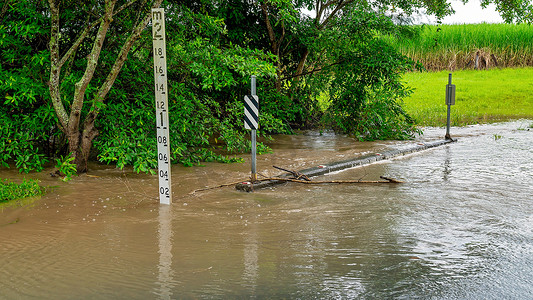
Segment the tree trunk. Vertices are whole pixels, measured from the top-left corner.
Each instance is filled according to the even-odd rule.
[[[74,159],[78,173],[86,172],[93,140],[98,135],[98,131],[95,127],[95,121],[99,112],[100,103],[104,102],[105,97],[111,88],[123,65],[131,48],[151,19],[151,12],[147,13],[143,19],[133,27],[130,35],[126,40],[108,76],[100,88],[97,96],[89,113],[81,125],[81,113],[85,100],[85,92],[94,75],[106,35],[114,16],[136,2],[131,1],[124,4],[116,10],[114,8],[117,0],[105,0],[105,13],[95,21],[84,28],[79,37],[60,60],[59,53],[60,26],[59,0],[49,0],[51,23],[51,33],[49,45],[51,54],[51,63],[49,89],[53,105],[60,124],[60,128],[66,136],[68,141],[70,154]],[[60,89],[61,83],[60,76],[62,67],[70,58],[74,60],[74,54],[93,27],[100,25],[94,39],[93,46],[89,55],[85,73],[75,85],[75,91],[69,114],[62,101]],[[163,0],[155,0],[151,8],[158,8]]]
[[[270,20],[270,16],[269,9],[266,3],[262,2],[260,6],[263,13],[271,48],[271,53],[277,57],[276,69],[277,77],[275,83],[275,88],[278,93],[281,91],[282,83],[283,65],[282,67],[280,48],[282,43],[285,36],[285,28],[283,19],[281,22],[282,29],[282,33],[278,40],[277,38]]]
[[[83,136],[76,132],[74,132],[66,136],[69,139],[69,150],[72,157],[74,157],[73,163],[76,164],[78,174],[87,172],[88,168],[88,164],[89,156],[92,145],[92,139],[89,139],[87,135]],[[76,139],[80,142],[77,144],[70,142],[71,141]]]
[[[307,58],[310,53],[309,49],[306,49],[300,60],[295,74],[296,80],[299,80],[299,78],[302,74],[304,69]]]
[[[76,164],[78,173],[83,173],[88,171],[88,162],[92,145],[93,140],[99,133],[95,126],[96,114],[91,112],[86,118],[83,126],[83,130],[81,133],[78,131],[70,131],[67,135],[69,142],[69,150],[71,154],[74,158],[74,163]]]

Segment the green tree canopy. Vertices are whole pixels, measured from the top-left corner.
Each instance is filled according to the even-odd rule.
[[[189,165],[202,160],[228,161],[224,154],[245,151],[249,147],[242,128],[242,97],[249,92],[249,75],[257,75],[261,109],[260,134],[288,132],[293,128],[328,126],[361,139],[408,138],[416,132],[413,122],[402,109],[402,99],[411,91],[400,82],[400,74],[417,66],[396,51],[383,37],[387,35],[408,36],[411,31],[405,20],[415,13],[423,12],[440,18],[453,12],[448,0],[216,0],[174,1],[152,0],[90,0],[86,1],[54,0],[0,1],[0,94],[4,105],[0,107],[0,162],[4,166],[13,161],[21,171],[40,170],[50,158],[70,154],[81,173],[86,170],[89,157],[120,166],[132,165],[136,171],[149,171],[156,166],[151,40],[149,32],[151,8],[163,6],[167,13],[167,46],[169,74],[172,160]],[[507,22],[533,22],[532,3],[526,0],[482,0],[482,7],[492,2]],[[312,17],[302,13],[304,9],[312,12]]]

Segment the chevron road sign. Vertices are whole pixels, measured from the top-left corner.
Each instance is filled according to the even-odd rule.
[[[244,121],[245,125],[245,129],[253,130],[257,130],[258,128],[259,110],[259,99],[257,95],[247,95],[244,97],[245,103],[245,119]]]

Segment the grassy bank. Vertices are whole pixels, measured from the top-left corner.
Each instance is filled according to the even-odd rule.
[[[411,39],[393,39],[393,43],[402,53],[423,64],[427,70],[445,70],[468,69],[492,67],[522,67],[533,66],[533,25],[523,24],[465,24],[463,25],[442,25],[438,26],[428,25],[415,26],[414,31],[420,33]]]
[[[453,72],[453,82],[456,86],[456,105],[452,106],[452,125],[456,126],[486,122],[501,121],[520,118],[533,118],[533,80],[533,68],[510,68],[506,69],[477,70],[465,70]],[[421,126],[444,126],[446,122],[445,87],[448,82],[448,71],[439,72],[417,72],[405,74],[404,79],[410,87],[416,88],[413,95],[405,100],[405,109]]]

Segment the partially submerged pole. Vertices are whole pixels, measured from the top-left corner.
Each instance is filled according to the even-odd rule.
[[[251,154],[252,158],[251,167],[251,178],[252,182],[256,181],[257,180],[256,161],[256,129],[252,129],[251,132],[251,144],[252,142],[251,149]],[[251,94],[252,96],[256,96],[256,76],[254,75],[252,76],[251,77]]]
[[[259,100],[256,94],[256,76],[251,76],[251,95],[244,96],[245,115],[244,124],[246,129],[251,130],[251,152],[252,156],[251,167],[251,181],[253,182],[257,181],[256,160],[256,131],[258,127],[259,113]]]
[[[158,160],[159,196],[161,204],[172,204],[171,175],[171,153],[170,148],[169,125],[168,97],[167,80],[166,48],[165,25],[165,16],[163,8],[152,9],[152,25],[153,44],[154,74],[155,92],[156,124]]]
[[[451,138],[450,134],[451,112],[451,105],[455,105],[455,93],[456,89],[455,85],[452,84],[452,73],[449,73],[449,80],[447,85],[446,86],[446,94],[447,116],[447,122],[445,139],[450,140]]]

